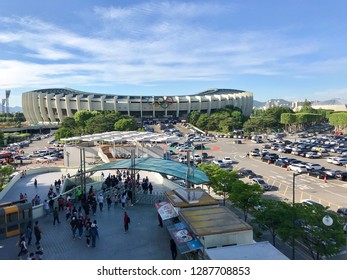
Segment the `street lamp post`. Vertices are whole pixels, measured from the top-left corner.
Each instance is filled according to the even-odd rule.
[[[293,173],[292,186],[292,199],[293,217],[293,230],[295,227],[296,216],[295,205],[295,188],[296,184],[295,180],[296,176],[298,176],[303,174],[305,173]],[[295,260],[295,234],[293,231],[292,242],[292,259]]]

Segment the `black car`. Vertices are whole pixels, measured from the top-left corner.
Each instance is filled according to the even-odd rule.
[[[347,181],[347,172],[343,172],[339,174],[335,177],[342,181]]]
[[[208,157],[208,153],[204,152],[202,154],[202,158],[205,159],[209,158]]]
[[[264,155],[261,159],[263,162],[273,163],[280,157],[276,154],[272,153],[268,153]]]
[[[285,168],[289,165],[288,162],[287,162],[283,160],[279,159],[275,161],[275,165],[281,167]]]
[[[197,150],[204,150],[205,148],[204,144],[198,144],[193,147]]]
[[[338,208],[337,211],[337,213],[342,215],[346,217],[344,218],[347,218],[347,208],[343,207],[342,208]]]
[[[329,176],[333,178],[337,178],[339,175],[340,174],[344,172],[340,170],[325,170],[325,173]]]
[[[308,170],[308,175],[311,176],[315,177],[319,179],[329,178],[325,172],[321,170],[315,169],[312,169]]]
[[[238,170],[237,173],[239,177],[246,177],[251,179],[252,178],[260,177],[260,176],[256,174],[252,171],[253,170],[242,168]]]

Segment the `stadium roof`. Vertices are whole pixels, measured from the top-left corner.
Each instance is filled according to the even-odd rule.
[[[150,171],[170,175],[182,179],[197,185],[209,182],[209,180],[206,174],[201,170],[197,168],[190,168],[190,174],[188,177],[188,166],[184,164],[177,162],[169,160],[165,160],[156,158],[135,158],[135,165],[132,165],[132,160],[128,159],[107,163],[96,166],[88,170],[88,172],[92,171],[93,172],[104,170],[117,169],[130,169]]]

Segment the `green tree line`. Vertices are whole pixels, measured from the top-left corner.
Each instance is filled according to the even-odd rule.
[[[134,117],[125,116],[120,114],[119,112],[109,111],[93,111],[81,110],[72,117],[68,117],[64,119],[62,123],[60,128],[56,131],[55,135],[55,139],[60,140],[58,139],[82,135],[85,134],[90,134],[101,133],[109,131],[129,131],[136,130],[137,126]]]
[[[250,222],[253,226],[254,230],[259,234],[267,230],[272,236],[272,244],[276,247],[276,239],[279,237],[284,241],[292,244],[293,239],[304,244],[307,252],[314,259],[319,259],[337,254],[345,243],[345,235],[343,230],[344,218],[329,210],[329,214],[334,221],[333,225],[329,227],[323,224],[322,219],[328,213],[326,207],[325,209],[318,206],[299,203],[295,204],[294,206],[283,201],[271,200],[263,197],[264,190],[260,186],[246,183],[239,179],[236,172],[223,169],[216,165],[203,163],[198,167],[205,172],[210,179],[209,186],[217,194],[223,196],[224,205],[227,200],[234,206],[242,210],[245,222],[252,216]]]

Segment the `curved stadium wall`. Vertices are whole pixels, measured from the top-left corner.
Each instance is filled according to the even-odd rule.
[[[106,94],[88,93],[70,89],[55,88],[53,89],[43,89],[22,93],[22,105],[24,115],[29,124],[60,123],[67,117],[71,117],[80,110],[96,111],[118,111],[123,114],[143,119],[151,118],[156,119],[166,118],[185,119],[191,111],[200,111],[203,113],[211,114],[213,110],[222,108],[228,105],[232,105],[241,109],[244,115],[250,116],[253,106],[253,94],[245,91],[228,89],[212,89],[194,95],[180,96],[126,96]]]

